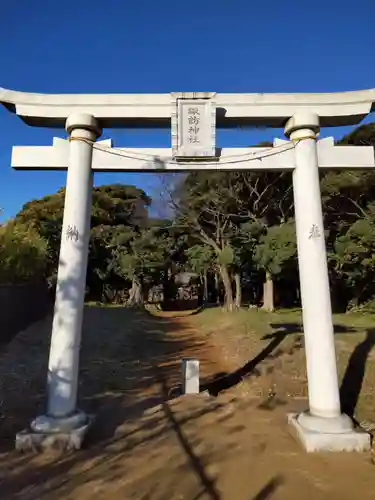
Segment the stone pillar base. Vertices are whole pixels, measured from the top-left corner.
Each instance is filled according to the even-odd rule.
[[[94,419],[92,415],[89,416],[82,412],[79,412],[67,418],[56,418],[45,416],[38,417],[31,423],[30,428],[23,430],[16,435],[15,446],[16,450],[21,451],[34,451],[56,450],[68,452],[74,451],[80,449],[87,433],[92,424]]]
[[[297,437],[307,452],[365,452],[371,449],[371,435],[359,428],[354,428],[348,416],[342,414],[339,418],[328,419],[315,417],[306,413],[297,414],[293,413],[288,414],[288,421]]]

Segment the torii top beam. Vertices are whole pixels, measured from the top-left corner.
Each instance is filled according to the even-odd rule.
[[[259,93],[228,94],[205,92],[189,92],[157,94],[42,94],[21,92],[0,88],[0,103],[31,126],[63,127],[67,117],[73,112],[93,114],[100,122],[103,127],[170,127],[171,115],[176,98],[214,98],[217,112],[216,122],[219,127],[231,127],[240,125],[255,124],[273,127],[283,127],[288,119],[300,110],[311,111],[319,115],[321,126],[340,126],[357,124],[370,112],[375,110],[375,89],[330,93],[263,94]]]

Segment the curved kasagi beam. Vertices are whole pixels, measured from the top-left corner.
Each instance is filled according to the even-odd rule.
[[[359,123],[368,113],[375,109],[375,89],[332,93],[263,94],[265,93],[241,94],[189,93],[155,94],[42,94],[21,92],[0,88],[0,103],[19,116],[29,125],[40,126],[64,127],[66,118],[73,112],[90,113],[100,120],[102,127],[169,127],[174,105],[177,97],[213,97],[217,111],[217,126],[222,127],[256,124],[273,127],[283,127],[288,119],[296,112],[300,110],[316,112],[320,117],[321,126],[339,126]]]

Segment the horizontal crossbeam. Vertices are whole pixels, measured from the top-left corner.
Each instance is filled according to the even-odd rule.
[[[111,140],[99,141],[94,145],[92,169],[99,172],[183,172],[204,170],[208,171],[253,170],[257,171],[272,170],[291,170],[295,167],[293,143],[277,139],[274,142],[274,149],[257,147],[249,148],[226,148],[217,150],[217,159],[211,162],[207,161],[176,162],[172,160],[172,148],[161,148],[147,149],[141,148],[131,149],[113,148]],[[55,138],[52,146],[14,146],[12,153],[12,167],[17,170],[67,170],[69,162],[69,142],[63,139]],[[318,160],[320,168],[353,169],[362,169],[375,168],[374,149],[370,146],[335,146],[333,138],[328,138],[318,141]]]

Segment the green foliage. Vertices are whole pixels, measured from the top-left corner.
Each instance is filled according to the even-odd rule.
[[[112,262],[111,264],[112,268],[117,274],[125,279],[131,280],[135,276],[140,277],[144,280],[151,281],[155,276],[163,267],[171,248],[171,243],[166,232],[157,227],[143,229],[142,231],[130,231],[117,234],[113,242]]]
[[[342,235],[337,238],[334,247],[334,251],[330,256],[330,260],[334,265],[334,270],[339,279],[343,280],[347,287],[355,292],[354,296],[360,301],[368,300],[375,291],[375,286],[373,277],[375,276],[375,220],[363,219],[359,219]]]
[[[7,283],[26,282],[43,278],[46,264],[47,248],[47,242],[38,233],[33,227],[11,221],[0,227],[0,283]]]
[[[114,272],[113,253],[112,245],[127,245],[127,239],[132,239],[135,225],[141,226],[148,218],[147,208],[151,202],[150,198],[142,190],[135,187],[119,184],[112,184],[94,188],[92,200],[91,234],[87,281],[89,289],[93,292],[101,293],[103,280],[110,281],[116,286],[120,285]],[[25,204],[17,216],[15,221],[31,225],[48,243],[47,275],[55,278],[57,267],[61,235],[65,190],[61,188],[56,194],[43,197],[39,200],[34,200]]]
[[[294,221],[289,222],[278,226],[269,227],[266,233],[261,236],[259,245],[257,247],[255,252],[254,259],[260,269],[265,270],[273,276],[280,274],[287,263],[289,263],[296,258],[296,250],[297,252]]]
[[[126,288],[134,278],[141,284],[167,282],[170,272],[189,270],[207,275],[219,269],[222,274],[226,297],[230,291],[230,275],[240,274],[242,282],[256,290],[264,270],[276,278],[284,296],[292,289],[294,296],[298,285],[293,205],[292,181],[290,172],[245,172],[241,170],[224,172],[202,171],[173,176],[169,196],[175,211],[171,220],[150,219],[148,212],[151,200],[142,190],[135,187],[118,184],[96,187],[93,192],[91,233],[87,280],[92,299],[100,300],[104,288],[119,290]],[[375,216],[375,171],[333,171],[321,172],[321,184],[324,220],[333,295],[344,303],[363,303],[375,296],[374,232]],[[56,273],[60,243],[65,191],[62,189],[55,194],[25,204],[13,223],[2,229],[1,237],[2,247],[0,255],[2,278],[30,279],[33,272],[51,277]],[[375,123],[359,127],[339,141],[339,145],[375,145]],[[27,266],[30,259],[36,259],[35,265]]]
[[[375,123],[361,125],[345,136],[336,143],[342,145],[368,145],[375,146]]]
[[[197,244],[187,249],[186,252],[189,264],[192,271],[198,273],[207,272],[211,268],[212,268],[215,261],[215,256],[212,247],[207,245],[203,245]]]
[[[218,254],[218,260],[219,264],[228,266],[234,263],[234,259],[235,257],[233,249],[228,245],[226,245]]]

